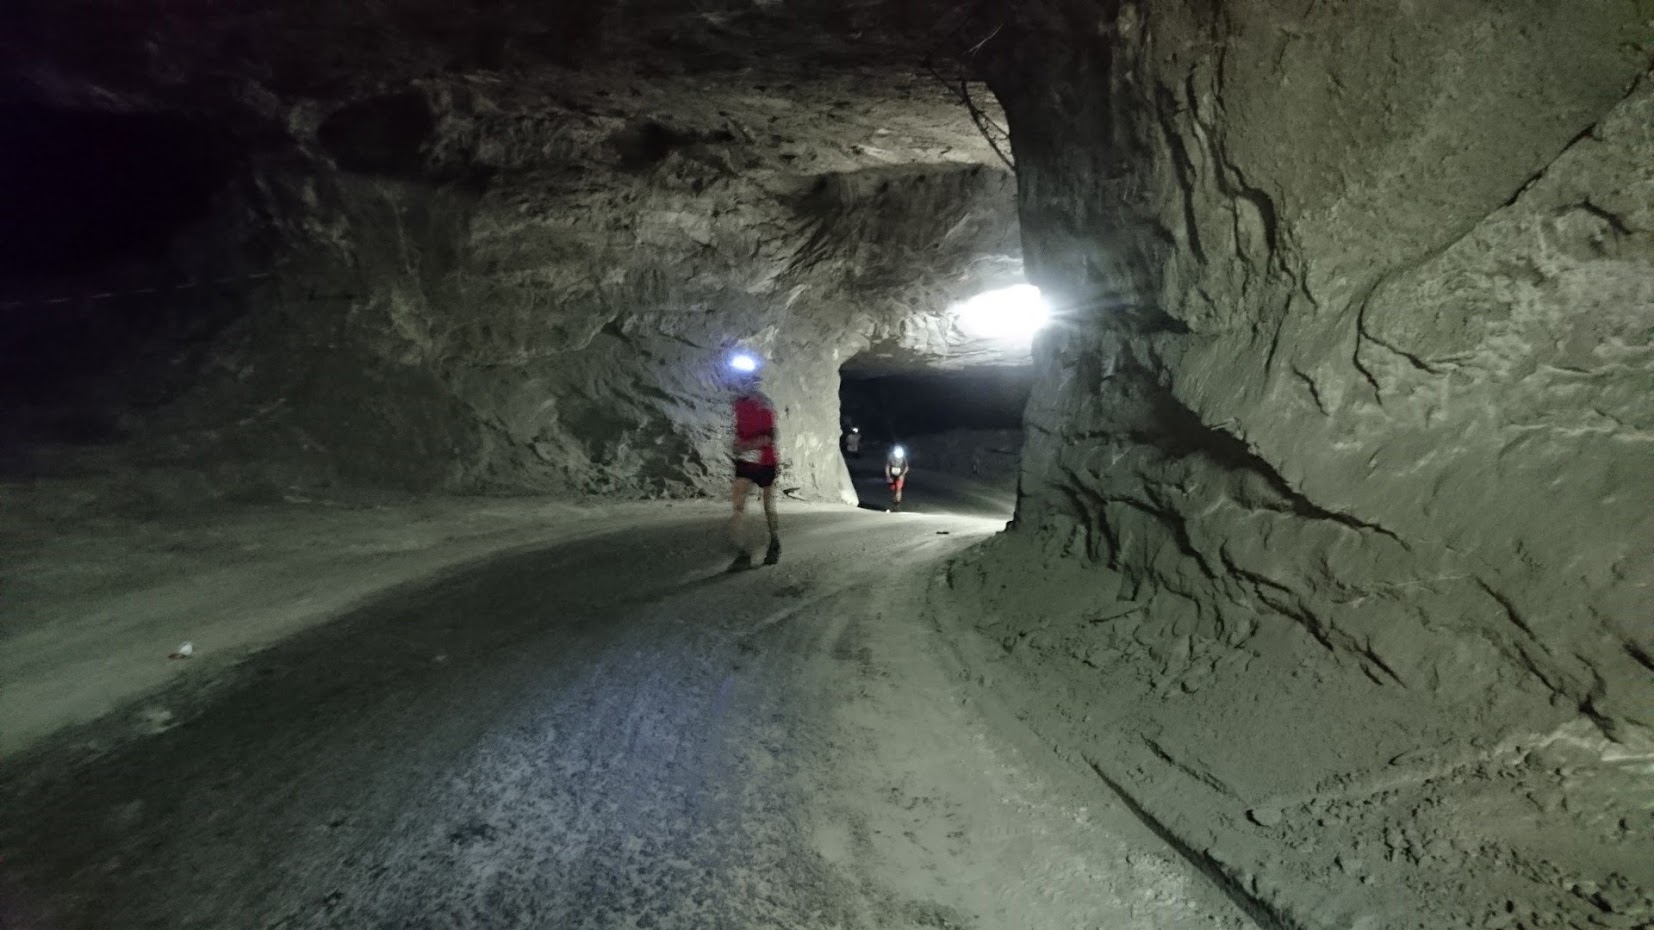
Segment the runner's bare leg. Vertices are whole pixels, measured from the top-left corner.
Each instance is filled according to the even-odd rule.
[[[762,501],[770,537],[771,540],[776,540],[778,536],[778,515],[775,503],[774,484],[761,490]]]
[[[728,528],[728,533],[731,544],[738,551],[744,551],[740,540],[740,527],[747,500],[752,483],[750,479],[742,477],[737,477],[734,482],[732,496],[733,512]]]
[[[775,505],[774,485],[762,489],[762,499],[769,532],[769,541],[764,561],[768,565],[776,565],[780,557],[780,544],[778,534],[778,517]]]

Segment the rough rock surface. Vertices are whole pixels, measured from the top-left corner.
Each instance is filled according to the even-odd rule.
[[[933,470],[972,479],[991,487],[1014,493],[1018,474],[1018,456],[1024,441],[1023,433],[1015,430],[977,430],[959,429],[910,437],[906,442],[915,470],[927,472]]]
[[[1649,623],[1654,474],[1654,95],[1647,0],[1282,5],[1272,0],[1039,0],[967,4],[951,23],[989,69],[1014,134],[1021,233],[1032,277],[1067,313],[1039,346],[1016,530],[953,567],[951,588],[996,644],[993,670],[1038,731],[1086,762],[1270,924],[1329,927],[1647,925],[1653,918],[1654,624]],[[865,34],[867,16],[916,16],[918,3],[291,4],[263,11],[134,0],[26,0],[0,9],[5,125],[42,134],[4,154],[31,182],[0,216],[7,402],[8,466],[52,475],[112,465],[172,470],[185,493],[348,485],[647,494],[695,494],[722,477],[720,355],[738,343],[767,355],[798,494],[843,496],[833,384],[840,364],[863,352],[872,366],[990,361],[953,338],[940,310],[1016,267],[1012,182],[944,88]],[[39,437],[102,445],[51,455]]]
[[[109,211],[60,218],[54,253],[85,256],[54,275],[8,269],[10,354],[29,357],[45,345],[109,340],[106,364],[76,380],[76,397],[44,391],[5,424],[20,443],[80,422],[83,440],[117,443],[118,461],[206,474],[198,486],[273,491],[347,485],[459,490],[684,495],[711,490],[727,472],[722,356],[736,344],[764,355],[782,422],[787,485],[805,497],[845,497],[848,480],[835,454],[837,366],[874,344],[916,366],[957,358],[992,362],[993,348],[970,344],[945,318],[947,303],[1020,275],[1013,181],[949,91],[902,53],[859,37],[854,10],[815,10],[826,31],[799,29],[808,4],[775,14],[749,4],[587,4],[584,14],[509,4],[426,9],[419,3],[237,14],[104,0],[24,5],[7,15],[8,83],[32,114],[66,114],[84,148],[105,149],[123,120],[140,120],[158,139],[153,173],[204,174],[180,127],[214,126],[225,153],[211,183],[138,250],[131,237],[90,248]],[[78,166],[130,171],[116,159],[33,164],[44,218],[54,195],[74,201]],[[93,290],[127,296],[60,307],[29,300]],[[36,448],[27,468],[51,474],[64,464]],[[136,318],[148,326],[111,340],[112,320]],[[45,147],[76,148],[67,130],[43,133]],[[225,279],[210,295],[173,282]],[[14,222],[8,240],[39,234]]]
[[[1032,687],[1030,717],[1180,836],[1234,887],[1290,926],[1572,926],[1589,916],[1619,927],[1654,919],[1646,771],[1654,745],[1654,632],[1647,608],[1654,571],[1654,343],[1654,88],[1647,77],[1654,23],[1646,3],[1279,4],[1275,2],[1075,2],[1034,3],[996,32],[996,86],[1013,128],[1029,277],[1068,308],[1064,325],[1035,348],[1041,372],[1030,408],[1017,529],[952,574],[963,605],[998,604],[981,623]],[[1035,572],[1057,603],[1033,613],[1023,592]]]

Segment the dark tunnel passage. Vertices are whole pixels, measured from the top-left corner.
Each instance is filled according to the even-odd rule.
[[[883,469],[887,459],[907,460],[910,471],[904,490],[903,509],[922,510],[947,507],[951,501],[967,511],[1009,515],[1016,487],[1023,419],[1034,379],[1031,366],[983,366],[953,370],[888,371],[862,369],[854,359],[841,370],[840,399],[843,450],[861,505],[876,510],[892,504]]]
[[[218,265],[201,259],[213,249],[194,246],[198,254],[179,260],[180,243],[213,238],[212,222],[219,199],[244,165],[244,153],[224,127],[172,113],[132,113],[14,104],[1,108],[0,189],[0,396],[7,402],[0,418],[0,442],[41,441],[78,443],[113,438],[115,413],[122,407],[160,402],[171,392],[154,383],[155,370],[212,334],[232,303],[190,269]],[[105,383],[117,370],[127,373],[119,387]]]
[[[997,366],[949,371],[925,371],[869,374],[856,370],[853,359],[841,372],[840,405],[846,424],[859,427],[870,438],[881,441],[896,441],[917,436],[967,430],[1019,431],[1034,379],[1031,366]]]
[[[240,160],[233,141],[219,128],[179,115],[164,113],[125,113],[14,104],[0,108],[0,173],[7,181],[0,189],[0,277],[13,283],[92,272],[116,260],[153,260],[164,255],[169,242],[190,224],[206,217],[215,195],[230,180]]]

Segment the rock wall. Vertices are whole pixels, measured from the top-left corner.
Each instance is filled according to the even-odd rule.
[[[417,1],[360,11],[271,12],[262,19],[155,8],[152,18],[113,15],[108,3],[87,0],[61,7],[38,3],[3,44],[14,54],[9,78],[40,112],[184,119],[229,133],[230,165],[189,216],[153,232],[161,254],[91,255],[56,281],[27,283],[30,292],[125,291],[205,277],[231,281],[184,315],[212,325],[157,326],[109,348],[112,362],[75,379],[89,390],[78,415],[120,424],[106,444],[32,451],[34,471],[168,469],[201,475],[195,486],[253,494],[350,487],[680,496],[720,490],[727,479],[725,356],[737,344],[763,356],[782,422],[785,486],[801,497],[853,499],[836,447],[838,365],[873,344],[906,346],[908,365],[948,357],[964,341],[945,318],[946,304],[1020,271],[1013,183],[946,87],[881,53],[798,33],[798,22],[740,2],[717,14],[702,4],[596,5],[585,23],[522,7],[477,9],[458,19],[503,33],[429,32]],[[53,340],[86,344],[134,304],[98,310]],[[132,53],[88,59],[73,38],[104,23],[103,45]],[[367,29],[381,33],[369,55],[342,54]],[[78,181],[68,170],[42,180],[70,198]],[[200,36],[243,49],[227,61]],[[22,336],[7,345],[19,357],[35,351]]]
[[[932,470],[970,479],[1008,494],[1014,493],[1019,472],[1018,454],[1024,443],[1023,432],[1016,430],[988,430],[956,429],[910,437],[905,441],[915,469]]]
[[[953,570],[962,604],[997,603],[979,623],[1042,691],[1028,713],[1176,831],[1241,894],[1302,907],[1272,912],[1288,925],[1457,926],[1491,894],[1463,865],[1480,827],[1435,816],[1440,855],[1407,850],[1417,819],[1393,809],[1399,788],[1477,769],[1504,749],[1575,735],[1597,760],[1632,759],[1654,746],[1654,627],[1648,609],[1654,555],[1654,135],[1650,7],[1634,3],[1300,4],[1146,1],[1039,3],[1008,16],[996,41],[996,88],[1012,122],[1029,277],[1064,307],[1064,321],[1039,344],[1016,531]],[[1557,863],[1598,837],[1646,882],[1646,843],[1575,820],[1481,850],[1532,882],[1605,880],[1610,867]],[[1358,906],[1324,889],[1352,886],[1364,868],[1333,869],[1333,853],[1371,865],[1375,852],[1399,870]],[[1053,596],[1034,610],[1023,593],[1031,572]],[[1641,804],[1635,791],[1593,802],[1625,813]]]

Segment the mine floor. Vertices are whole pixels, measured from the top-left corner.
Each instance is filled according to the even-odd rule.
[[[565,928],[586,927],[1247,927],[1230,901],[1083,772],[1054,756],[966,681],[962,665],[920,608],[929,581],[949,556],[1004,525],[992,517],[790,506],[781,565],[727,576],[716,506],[626,510],[623,529],[499,552],[368,595],[339,618],[215,664],[211,636],[189,660],[107,649],[102,660],[162,662],[173,675],[127,708],[50,735],[5,762],[4,927],[387,927]],[[394,553],[352,563],[361,529],[284,547],[307,522],[268,523],[261,575],[208,576],[279,581],[270,560],[308,566],[318,579],[385,568]],[[177,596],[175,584],[151,588],[149,598]]]

